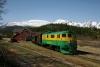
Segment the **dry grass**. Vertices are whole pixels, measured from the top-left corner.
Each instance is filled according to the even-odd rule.
[[[78,50],[87,51],[88,52],[100,54],[100,41],[98,40],[90,40],[92,41],[86,40],[78,40]]]
[[[50,57],[55,57],[61,59],[61,60],[70,62],[76,64],[80,65],[84,67],[99,67],[100,65],[100,64],[94,63],[90,61],[85,60],[80,58],[74,57],[70,55],[65,55],[59,52],[48,49],[45,48],[37,45],[30,42],[21,41],[18,43],[13,43],[13,45],[19,46],[21,50],[21,47],[23,47],[36,51],[49,56]],[[78,40],[78,50],[80,50],[90,52],[98,53],[99,52],[100,54],[100,48],[97,48],[93,46],[97,46],[99,43],[99,41],[92,41],[82,40]]]
[[[10,51],[9,50],[8,48],[0,45],[0,67],[23,67],[16,59],[18,58],[16,56],[18,55]]]
[[[22,41],[24,42],[21,41],[20,43],[16,43],[16,45],[20,46],[31,49],[32,50],[34,50],[43,54],[45,54],[51,57],[55,57],[60,59],[66,61],[76,64],[88,67],[99,67],[100,65],[100,64],[92,63],[94,62],[89,61],[79,58],[74,57],[70,55],[63,55],[62,53],[48,49],[45,48],[37,45],[30,42],[26,42]],[[80,47],[79,46],[79,48],[80,48]],[[86,47],[85,46],[85,48],[86,48]],[[88,48],[87,47],[87,49],[88,49]]]
[[[29,63],[31,67],[63,67],[61,66],[66,67],[70,67],[68,65],[58,61],[50,59],[51,58],[45,57],[43,56],[33,52],[33,51],[22,48],[21,46],[29,48],[35,46],[30,42],[23,42],[25,41],[18,43],[10,43],[9,45],[5,45],[4,44],[6,44],[6,42],[2,44],[4,45],[5,46],[7,46],[11,52],[13,52],[19,55],[14,57],[18,57],[21,59],[19,61],[25,62],[26,64],[26,61],[28,65]],[[31,65],[29,62],[29,61],[33,60],[31,61],[33,61]],[[26,47],[29,46],[31,47]],[[36,48],[38,48],[37,46]],[[32,50],[34,50],[33,48]],[[28,59],[28,63],[27,61]],[[29,45],[30,44],[32,45]],[[24,45],[26,46],[23,46]],[[41,46],[41,48],[42,48],[42,47]],[[41,49],[40,48],[40,50],[41,50]],[[24,56],[25,56],[25,57],[24,58]]]
[[[82,47],[84,46],[88,46],[98,48],[100,48],[100,40],[76,40],[78,41],[78,45]]]

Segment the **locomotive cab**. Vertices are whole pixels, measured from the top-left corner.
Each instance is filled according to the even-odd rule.
[[[61,52],[65,54],[71,54],[76,53],[77,47],[76,35],[74,33],[70,32],[66,33],[60,35],[62,35],[61,39],[62,43],[62,45],[60,49]]]

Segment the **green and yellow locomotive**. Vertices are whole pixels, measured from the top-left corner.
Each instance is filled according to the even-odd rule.
[[[75,33],[71,31],[67,30],[68,31],[64,31],[54,32],[48,31],[42,34],[36,34],[34,37],[33,42],[37,43],[38,45],[38,43],[42,45],[43,46],[49,46],[54,50],[60,51],[61,53],[66,54],[73,54],[77,52],[77,42]]]

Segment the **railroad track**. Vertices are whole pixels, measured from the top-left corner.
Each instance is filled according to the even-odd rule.
[[[78,50],[77,52],[79,52],[75,55],[72,55],[72,56],[84,59],[85,60],[86,60],[96,63],[100,64],[100,59],[97,59],[100,58],[100,54],[98,54],[87,52]],[[96,58],[97,56],[98,58]]]

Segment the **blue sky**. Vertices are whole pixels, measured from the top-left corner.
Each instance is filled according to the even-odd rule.
[[[3,14],[3,20],[5,23],[8,22],[14,22],[12,21],[18,22],[22,21],[35,20],[44,20],[48,21],[53,22],[59,19],[67,20],[71,21],[80,22],[82,23],[90,20],[100,22],[100,0],[7,0],[7,5],[5,5],[5,9],[9,10],[8,11],[8,13],[7,14]]]

